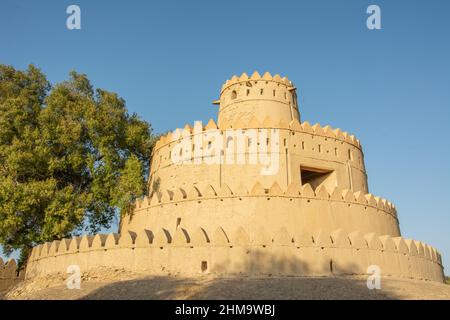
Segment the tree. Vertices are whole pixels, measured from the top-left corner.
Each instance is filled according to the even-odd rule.
[[[0,65],[0,242],[6,255],[17,249],[21,250],[23,260],[31,247],[37,244],[63,238],[84,231],[93,233],[104,227],[108,228],[116,213],[126,214],[131,210],[133,201],[145,193],[149,166],[149,157],[155,138],[152,134],[151,126],[134,114],[128,114],[125,103],[117,94],[100,89],[94,90],[86,75],[71,72],[69,80],[52,86],[41,71],[31,64],[26,71],[19,71],[10,66]]]

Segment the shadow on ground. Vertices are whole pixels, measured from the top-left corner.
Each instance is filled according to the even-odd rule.
[[[365,281],[361,279],[339,278],[296,278],[292,277],[280,278],[233,278],[189,280],[164,277],[157,277],[146,279],[132,280],[109,284],[94,290],[80,299],[185,299],[304,299],[395,299],[396,297],[385,294],[381,291],[368,289]]]
[[[8,299],[121,299],[127,300],[162,299],[265,299],[287,300],[292,299],[351,299],[450,299],[450,286],[440,283],[406,279],[381,278],[381,290],[368,290],[366,277],[344,276],[336,276],[336,272],[342,274],[356,268],[352,263],[343,265],[335,261],[325,258],[312,265],[288,254],[282,258],[258,251],[246,251],[239,265],[225,258],[220,265],[215,265],[213,271],[222,274],[226,271],[235,270],[243,271],[243,273],[227,277],[216,277],[212,274],[198,274],[190,278],[178,275],[131,277],[127,272],[119,273],[97,270],[99,276],[90,276],[83,281],[80,289],[67,289],[63,276],[52,282],[47,279],[20,285],[7,295]],[[287,275],[310,274],[318,270],[329,277],[270,276],[271,272]],[[268,275],[263,277],[250,277],[245,274]],[[199,269],[204,266],[204,262],[199,260]]]

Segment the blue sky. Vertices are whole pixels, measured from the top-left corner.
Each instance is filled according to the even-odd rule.
[[[450,72],[450,0],[414,1],[406,0],[384,1],[377,0],[305,1],[122,1],[42,1],[2,0],[0,4],[0,62],[23,70],[30,62],[39,66],[53,83],[66,79],[69,71],[73,69],[87,74],[95,86],[119,93],[127,102],[128,108],[152,123],[156,132],[163,132],[197,120],[205,121],[216,115],[217,107],[211,106],[211,101],[217,99],[222,83],[233,75],[256,70],[287,75],[298,87],[302,119],[344,129],[356,135],[363,143],[370,190],[373,194],[388,198],[397,205],[403,235],[429,243],[441,250],[445,266],[450,267],[450,172],[449,168]],[[382,14],[382,30],[369,31],[366,27],[366,9],[371,4],[379,4]],[[81,7],[82,30],[67,30],[66,25],[66,7],[74,3]]]

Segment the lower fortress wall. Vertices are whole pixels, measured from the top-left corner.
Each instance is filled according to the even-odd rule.
[[[17,273],[17,265],[15,261],[16,260],[10,260],[5,263],[4,263],[2,259],[0,257],[0,292],[6,290],[23,280],[24,276],[24,272]]]
[[[121,235],[117,234],[86,236],[43,244],[33,249],[27,266],[25,278],[29,279],[54,274],[65,274],[69,265],[78,265],[82,273],[89,272],[104,267],[118,268],[150,275],[159,275],[178,274],[187,276],[205,273],[220,275],[246,275],[265,276],[269,275],[300,276],[365,275],[370,264],[380,266],[381,275],[443,282],[444,278],[441,257],[437,250],[420,242],[399,237],[381,236],[372,233],[363,235],[358,232],[347,234],[340,229],[328,235],[320,231],[314,234],[304,233],[292,236],[284,228],[271,237],[263,228],[254,238],[250,238],[245,230],[241,227],[229,234],[219,227],[211,234],[200,228],[191,233],[185,229],[180,228],[172,235],[166,230],[131,232]]]

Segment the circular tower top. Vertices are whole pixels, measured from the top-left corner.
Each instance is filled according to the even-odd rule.
[[[270,73],[267,72],[261,77],[258,72],[254,72],[250,78],[245,72],[240,77],[234,76],[223,85],[220,96],[220,105],[218,117],[218,123],[219,127],[229,123],[234,123],[238,118],[247,123],[253,116],[262,123],[268,116],[276,123],[282,120],[289,122],[295,119],[300,120],[300,116],[298,108],[296,90],[292,82],[285,77],[281,78],[278,74],[272,77]]]

